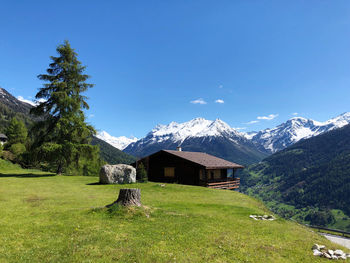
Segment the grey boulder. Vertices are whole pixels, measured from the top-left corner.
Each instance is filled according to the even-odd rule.
[[[105,184],[116,184],[135,183],[136,181],[136,169],[133,167],[129,165],[123,164],[118,164],[116,165],[105,165],[101,167],[100,174],[100,183]]]

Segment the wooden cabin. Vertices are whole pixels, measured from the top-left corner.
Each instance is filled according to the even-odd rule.
[[[149,181],[161,182],[176,183],[190,185],[199,185],[213,188],[230,189],[237,189],[239,186],[239,178],[234,177],[236,170],[244,168],[243,166],[202,152],[193,152],[181,151],[181,148],[176,151],[172,150],[162,150],[139,160],[135,163],[137,167],[142,161],[147,171]]]
[[[0,144],[2,145],[7,142],[8,138],[5,134],[0,133]]]

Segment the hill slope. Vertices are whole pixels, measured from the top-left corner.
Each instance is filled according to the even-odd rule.
[[[36,177],[33,173],[28,177],[25,170],[19,171],[14,175],[0,169],[0,234],[0,262],[147,262],[283,262],[321,262],[325,260],[312,255],[311,246],[315,243],[325,244],[331,248],[340,247],[333,245],[323,237],[297,224],[280,219],[273,221],[256,221],[249,218],[250,214],[269,213],[262,204],[254,199],[237,192],[171,184],[161,187],[156,183],[136,184],[130,185],[141,189],[143,208],[123,209],[109,212],[102,207],[117,199],[117,191],[127,185],[93,185],[98,179],[91,177],[80,177],[58,176]]]
[[[0,132],[4,132],[10,121],[14,116],[18,119],[22,121],[28,126],[33,122],[33,116],[30,116],[29,113],[30,109],[32,106],[17,99],[4,89],[0,88]]]
[[[118,164],[122,163],[126,164],[130,164],[136,161],[136,157],[135,157],[123,152],[120,150],[114,147],[102,140],[98,138],[93,136],[91,143],[93,145],[99,145],[100,149],[100,155],[103,160],[110,164]]]
[[[301,141],[267,158],[261,163],[253,165],[248,168],[249,175],[245,174],[242,179],[242,184],[247,188],[249,193],[256,195],[267,201],[282,203],[293,206],[297,209],[301,209],[306,208],[310,209],[317,208],[326,212],[332,209],[339,209],[350,217],[350,208],[349,204],[350,196],[350,125],[346,126],[306,140]],[[311,220],[312,215],[303,213],[305,217],[298,219]],[[350,230],[350,220],[347,225],[341,227]],[[328,224],[334,224],[330,218]]]

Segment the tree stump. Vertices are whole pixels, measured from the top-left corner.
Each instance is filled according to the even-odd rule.
[[[108,207],[109,207],[117,203],[124,206],[141,206],[141,193],[140,189],[136,188],[130,188],[126,189],[120,189],[119,195],[117,200],[113,203],[107,206]]]

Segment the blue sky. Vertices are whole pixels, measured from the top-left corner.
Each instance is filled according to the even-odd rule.
[[[183,122],[198,117],[209,119],[220,118],[233,127],[245,127],[249,131],[272,127],[292,117],[292,113],[322,121],[350,110],[350,1],[195,1],[186,1],[1,1],[0,32],[0,85],[16,96],[21,96],[28,100],[34,96],[43,83],[36,78],[38,74],[44,73],[57,46],[67,38],[79,56],[79,60],[85,65],[95,87],[88,91],[90,109],[87,114],[91,123],[99,130],[105,130],[115,136],[143,136],[158,123],[166,124],[172,121]]]

